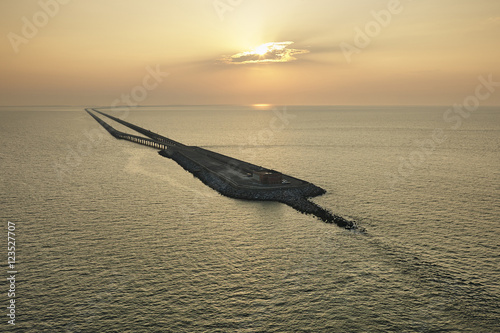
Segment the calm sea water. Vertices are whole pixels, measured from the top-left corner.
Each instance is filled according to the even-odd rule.
[[[340,215],[357,220],[368,230],[366,234],[353,233],[325,223],[280,204],[240,201],[220,196],[172,161],[158,155],[154,149],[111,138],[81,107],[4,107],[0,109],[1,163],[0,219],[3,229],[1,258],[6,258],[7,221],[16,222],[16,330],[20,332],[491,332],[500,331],[500,163],[500,108],[481,108],[456,128],[443,120],[444,107],[286,107],[277,107],[278,112],[241,107],[208,107],[147,107],[113,113],[131,122],[187,144],[196,145],[297,176],[326,189],[329,193],[313,200]],[[7,295],[2,291],[2,332],[9,329],[6,315]]]

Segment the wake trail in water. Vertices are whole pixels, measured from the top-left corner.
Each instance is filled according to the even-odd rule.
[[[498,318],[500,318],[500,297],[490,292],[487,287],[478,281],[464,278],[440,264],[428,261],[404,246],[392,244],[375,235],[367,234],[366,243],[376,251],[385,262],[401,271],[410,285],[420,293],[428,296],[427,301],[433,301],[433,316],[440,315],[450,317],[450,321],[457,322],[468,327],[472,325],[476,331],[487,331],[498,324]]]

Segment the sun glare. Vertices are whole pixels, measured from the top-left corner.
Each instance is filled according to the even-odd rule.
[[[289,62],[297,59],[293,55],[304,54],[310,52],[307,50],[289,48],[294,43],[291,41],[286,41],[284,42],[272,42],[260,45],[250,51],[242,52],[223,58],[226,63],[237,64],[247,64],[268,63]]]
[[[262,56],[263,55],[265,55],[269,50],[269,44],[263,44],[255,49],[255,53]]]
[[[260,103],[258,104],[253,104],[252,106],[255,108],[261,109],[265,109],[271,107],[271,104]]]

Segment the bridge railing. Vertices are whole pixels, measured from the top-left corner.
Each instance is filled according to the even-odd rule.
[[[85,110],[102,126],[113,136],[118,139],[121,139],[151,147],[164,150],[168,148],[169,145],[163,142],[159,142],[159,141],[130,134],[118,131],[88,110]]]

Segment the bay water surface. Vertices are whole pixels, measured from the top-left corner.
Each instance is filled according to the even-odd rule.
[[[109,111],[127,121],[188,145],[196,145],[303,179],[328,190],[326,195],[311,199],[336,214],[358,221],[368,231],[364,234],[345,230],[322,222],[280,203],[242,201],[221,196],[170,160],[157,154],[157,150],[113,138],[80,107],[0,107],[0,222],[5,226],[1,244],[6,248],[7,220],[16,223],[16,327],[7,327],[6,293],[2,292],[3,328],[24,332],[486,332],[500,332],[500,107],[482,107],[459,125],[442,119],[447,107],[381,107],[295,106],[260,109],[243,106],[159,106]],[[115,129],[131,132],[110,120]]]

